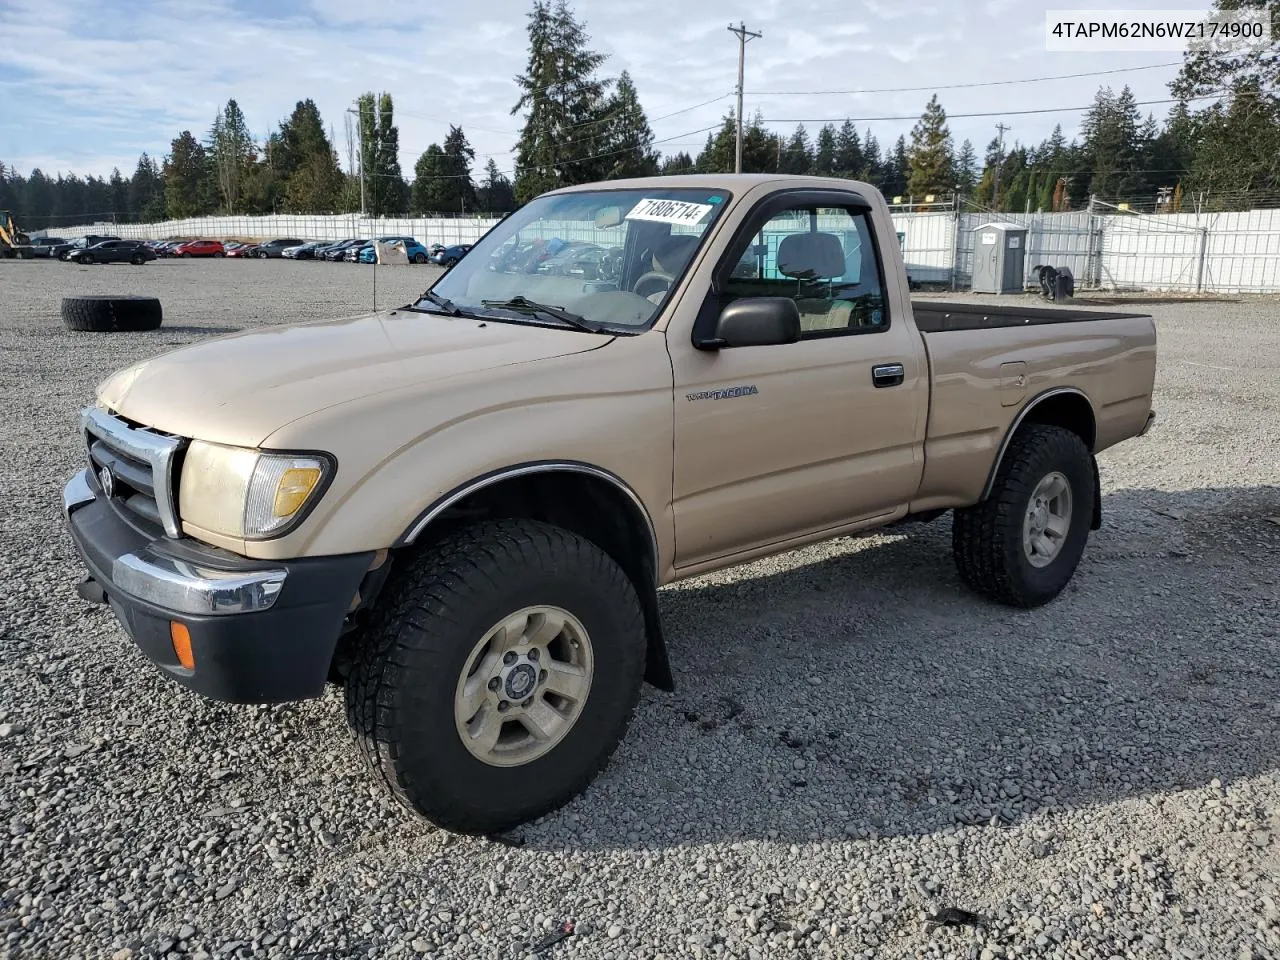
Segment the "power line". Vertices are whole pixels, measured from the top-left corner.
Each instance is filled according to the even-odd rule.
[[[947,113],[947,119],[994,117],[1086,111],[1094,109],[1095,103],[1082,106],[989,111],[962,113]],[[784,123],[815,124],[835,123],[844,121],[859,122],[919,120],[919,113],[910,115],[854,117],[849,116],[817,119],[792,119],[770,118],[766,122],[780,124]],[[1134,101],[1134,106],[1160,105],[1213,98],[1222,95],[1225,91],[1220,90],[1213,93],[1192,97],[1142,101]]]
[[[1181,61],[1069,74],[1006,80],[934,85],[914,87],[882,88],[873,88],[846,90],[778,91],[748,91],[753,96],[795,96],[850,95],[880,93],[925,92],[952,89],[961,89],[1011,85],[1098,76],[1154,69],[1181,65]]]

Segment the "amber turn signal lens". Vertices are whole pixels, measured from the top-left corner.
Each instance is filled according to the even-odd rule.
[[[181,665],[188,670],[194,670],[195,664],[192,648],[192,643],[188,627],[184,624],[176,621],[171,621],[170,628],[171,642],[176,655]]]

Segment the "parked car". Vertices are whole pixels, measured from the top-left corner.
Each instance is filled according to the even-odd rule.
[[[245,243],[232,249],[229,245],[226,254],[228,258],[244,258],[256,256],[256,251],[260,245],[254,243]]]
[[[298,246],[306,242],[303,238],[280,238],[268,241],[259,245],[253,253],[255,258],[281,258],[285,249]]]
[[[428,253],[429,258],[433,257],[438,253],[446,249],[445,245],[440,243],[434,243],[429,246]]]
[[[225,248],[220,240],[212,240],[198,239],[181,244],[172,251],[172,255],[184,258],[211,257],[225,257]]]
[[[459,262],[471,248],[473,244],[459,244],[446,247],[430,259],[433,263],[450,268]]]
[[[429,255],[426,247],[414,238],[408,237],[379,237],[377,242],[403,241],[408,259],[411,263],[424,264],[428,262]],[[363,263],[376,263],[376,247],[372,244],[362,249],[358,260]]]
[[[168,257],[172,256],[175,249],[185,243],[185,240],[171,240],[158,241],[153,248],[154,252],[160,257]]]
[[[136,265],[141,265],[148,261],[157,259],[156,254],[141,241],[129,240],[107,240],[89,247],[72,250],[68,256],[68,261],[84,265],[100,263],[130,263]]]
[[[340,261],[343,257],[346,251],[352,247],[365,242],[364,240],[357,238],[351,238],[343,240],[331,245],[323,250],[322,255],[323,259],[330,262]]]
[[[1035,616],[973,606],[995,631],[1016,620],[1015,637],[1088,615],[1078,598],[1045,609],[1079,575],[1104,597],[1116,571],[1099,562],[1077,570],[1105,511],[1096,456],[1150,430],[1158,344],[1152,316],[1133,312],[912,299],[889,205],[874,185],[846,179],[728,174],[645,178],[570,186],[535,198],[498,225],[416,302],[353,318],[267,327],[150,357],[105,379],[67,432],[86,443],[61,500],[71,540],[86,570],[77,595],[111,608],[160,676],[216,701],[276,703],[318,698],[343,685],[348,717],[371,776],[406,807],[448,831],[500,834],[569,803],[599,776],[625,734],[646,682],[671,692],[676,683],[663,630],[658,588],[817,542],[901,523],[948,522],[949,532],[917,539],[913,555],[945,540],[964,586],[1011,609],[1043,608]],[[490,254],[520,233],[536,234],[566,225],[606,232],[627,253],[609,288],[585,290],[577,278],[489,270]],[[733,664],[788,708],[823,692],[786,687],[771,647],[740,639]],[[910,636],[913,611],[883,569],[867,592],[866,628]],[[132,707],[107,693],[114,677],[86,676],[87,705],[109,725]],[[973,670],[987,657],[1037,654],[975,642]],[[155,764],[184,754],[179,737],[155,741]],[[176,696],[169,707],[179,725],[207,712]],[[927,569],[932,593],[950,585],[935,564]],[[847,737],[868,719],[850,702]],[[637,743],[670,762],[670,742]],[[853,565],[821,574],[840,587]],[[49,603],[61,590],[44,581],[36,590]],[[632,809],[657,804],[658,782]],[[139,657],[117,658],[117,671],[135,671]],[[927,644],[909,655],[927,671]]]
[[[286,248],[282,253],[283,257],[296,260],[315,259],[315,254],[316,250],[326,245],[325,241],[310,241],[294,247]]]
[[[358,262],[359,258],[364,250],[372,246],[372,240],[363,240],[358,243],[351,246],[342,252],[342,259],[347,262]]]
[[[55,256],[64,262],[68,260],[71,251],[85,249],[96,244],[110,240],[118,240],[122,238],[112,235],[88,235],[65,244],[50,248],[50,256]]]
[[[31,256],[38,258],[51,258],[55,248],[67,245],[71,242],[61,237],[30,237]]]

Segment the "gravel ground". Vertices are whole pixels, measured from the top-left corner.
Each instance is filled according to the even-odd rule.
[[[1280,956],[1280,678],[1277,661],[1280,525],[1280,309],[1272,301],[1143,305],[1158,317],[1161,355],[1155,432],[1101,456],[1105,518],[1069,591],[1049,607],[1022,613],[981,602],[961,588],[949,559],[949,522],[808,548],[662,591],[679,692],[646,691],[630,734],[607,770],[582,799],[500,842],[450,836],[414,821],[373,788],[348,740],[339,697],[267,709],[208,703],[163,680],[129,644],[111,615],[74,596],[80,568],[59,522],[59,487],[80,462],[73,417],[101,377],[128,362],[201,337],[245,327],[356,312],[370,304],[373,270],[363,266],[223,261],[88,268],[45,262],[0,263],[3,537],[0,566],[0,950],[5,957],[514,957],[566,918],[578,929],[548,957],[899,957],[1259,958]],[[61,294],[156,292],[167,312],[160,332],[132,335],[68,334],[57,317]],[[429,268],[381,268],[379,302],[400,303],[428,285]],[[978,926],[928,928],[925,918],[944,905],[979,913]]]

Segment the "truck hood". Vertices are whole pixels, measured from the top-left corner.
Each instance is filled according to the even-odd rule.
[[[214,339],[166,353],[117,372],[98,386],[98,400],[127,418],[173,434],[226,444],[256,446],[285,424],[328,407],[416,384],[428,392],[447,380],[524,363],[591,350],[609,343],[613,339],[571,330],[398,310],[349,318],[260,329]]]

